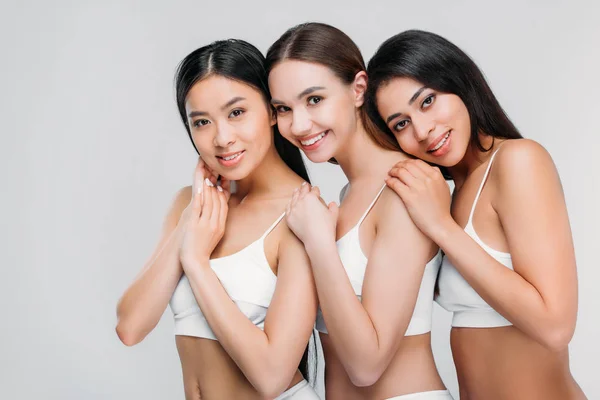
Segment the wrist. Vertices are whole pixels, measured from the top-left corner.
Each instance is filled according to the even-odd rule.
[[[457,231],[461,230],[460,226],[458,225],[450,215],[446,216],[448,217],[442,219],[438,225],[432,230],[430,237],[439,247],[443,249],[445,245],[450,238],[455,235]]]
[[[306,251],[310,258],[317,257],[323,254],[326,254],[332,252],[337,252],[336,242],[334,236],[330,236],[326,237],[313,237],[304,244]]]

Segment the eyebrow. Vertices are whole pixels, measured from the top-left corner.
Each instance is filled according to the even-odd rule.
[[[219,109],[224,110],[236,103],[240,101],[247,100],[243,97],[239,96],[235,97],[230,100]],[[205,116],[209,114],[208,113],[204,111],[193,111],[188,114],[189,119],[190,118],[201,116]]]
[[[421,94],[427,87],[423,86],[413,94],[408,103],[411,106],[414,102]],[[386,119],[386,124],[387,124],[394,119],[402,115],[402,113],[395,113],[391,115]]]
[[[302,99],[303,97],[316,91],[326,89],[325,87],[321,86],[313,86],[303,90],[299,95],[298,93],[297,99]],[[284,104],[284,102],[280,100],[274,99],[272,99],[271,102],[273,104]]]

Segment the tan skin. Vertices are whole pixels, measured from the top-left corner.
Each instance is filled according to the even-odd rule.
[[[324,206],[318,188],[305,185],[294,195],[287,212],[287,224],[303,242],[310,257],[320,304],[329,333],[320,335],[326,363],[325,380],[326,398],[330,400],[378,399],[411,393],[444,389],[433,359],[430,333],[404,337],[413,312],[425,265],[437,253],[437,247],[416,228],[398,197],[389,188],[385,190],[359,229],[360,247],[369,260],[362,289],[362,304],[356,296],[337,252],[336,241],[352,228],[382,187],[389,168],[399,161],[409,159],[405,154],[381,148],[369,137],[362,124],[359,113],[366,87],[366,75],[363,71],[357,74],[353,83],[348,85],[341,81],[326,66],[287,59],[274,67],[269,76],[269,83],[280,131],[291,142],[302,149],[311,161],[324,162],[335,156],[350,182],[350,187],[338,210],[336,203]],[[328,131],[318,149],[307,151],[301,142]]]
[[[467,109],[458,96],[433,90],[410,78],[395,78],[377,91],[378,110],[404,151],[420,159],[400,162],[390,171],[387,183],[403,201],[415,224],[441,247],[463,277],[490,306],[511,322],[514,326],[490,328],[452,328],[451,344],[459,382],[461,399],[513,400],[539,398],[548,399],[581,399],[586,398],[569,371],[568,344],[574,331],[577,311],[577,274],[571,234],[563,192],[556,169],[547,151],[537,143],[525,139],[499,140],[480,132],[479,138],[485,148],[491,148],[490,152],[483,152],[470,142],[470,124]],[[484,251],[464,230],[473,202],[491,156],[499,149],[474,213],[473,225],[481,240],[495,250],[511,254],[514,271],[501,264]],[[447,167],[455,182],[455,191],[451,200],[440,170],[420,160]],[[449,131],[448,144],[439,155],[429,152]],[[414,102],[409,100],[418,93]]]
[[[166,219],[162,237],[153,256],[119,302],[117,332],[124,344],[133,345],[142,340],[157,324],[182,274],[186,274],[198,303],[218,341],[188,336],[176,336],[176,342],[182,365],[186,399],[221,399],[226,398],[255,399],[274,398],[303,379],[297,368],[312,331],[317,307],[316,293],[308,258],[301,243],[284,223],[280,223],[265,239],[265,255],[277,281],[275,292],[267,313],[264,331],[254,325],[233,303],[210,267],[209,260],[233,254],[257,240],[284,211],[293,191],[304,181],[287,167],[274,148],[272,127],[275,123],[275,117],[259,91],[245,84],[217,76],[210,76],[194,84],[186,99],[186,110],[190,116],[188,122],[195,145],[202,155],[195,170],[193,187],[183,188],[178,194]],[[234,168],[220,165],[219,155],[244,151],[243,158]],[[214,186],[217,174],[224,178],[223,191]],[[237,191],[229,196],[229,180],[236,180]]]

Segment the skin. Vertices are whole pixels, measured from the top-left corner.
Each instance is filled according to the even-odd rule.
[[[265,239],[265,256],[277,280],[276,290],[268,310],[263,331],[252,323],[231,300],[210,266],[209,260],[233,254],[257,240],[284,211],[293,191],[303,180],[285,165],[274,148],[272,127],[275,123],[275,117],[259,91],[245,84],[217,76],[210,76],[194,84],[187,97],[186,105],[192,137],[197,148],[202,155],[195,170],[193,186],[184,188],[178,193],[166,219],[162,237],[153,255],[119,302],[117,332],[122,341],[129,346],[138,343],[156,326],[170,299],[182,273],[186,274],[199,306],[219,341],[187,336],[175,336],[182,366],[186,399],[211,399],[234,398],[255,399],[274,398],[303,379],[297,368],[312,331],[317,309],[316,293],[308,258],[302,244],[284,223],[280,223]],[[235,167],[225,167],[219,163],[217,155],[244,150],[244,156]],[[229,196],[229,180],[236,180],[237,191]],[[223,188],[214,187],[217,174],[223,178]]]
[[[453,328],[451,335],[452,350],[458,376],[461,399],[577,399],[586,398],[569,371],[568,344],[574,332],[577,309],[577,279],[574,252],[564,196],[556,169],[547,151],[536,142],[524,139],[495,139],[483,133],[478,134],[482,144],[492,151],[482,152],[470,142],[470,123],[468,111],[460,98],[453,94],[437,92],[414,80],[407,78],[395,78],[377,91],[378,111],[393,133],[402,149],[420,159],[400,162],[390,172],[386,181],[402,200],[416,225],[439,246],[464,278],[490,306],[511,322],[514,326],[491,328]],[[478,236],[493,249],[511,254],[514,272],[487,254],[464,230],[475,197],[491,156],[498,149],[497,154],[474,213],[473,224]],[[440,170],[422,161],[447,167],[455,183],[455,189],[451,200]],[[445,155],[437,156],[427,151],[450,130],[450,136]],[[422,89],[413,103],[409,100]]]
[[[325,386],[327,399],[373,399],[445,388],[435,367],[428,334],[404,337],[413,312],[425,265],[437,253],[437,247],[417,229],[399,198],[390,189],[386,188],[359,228],[360,248],[369,259],[362,291],[362,304],[356,296],[337,252],[336,241],[352,228],[382,187],[389,168],[399,161],[408,159],[406,155],[381,148],[367,135],[359,116],[366,87],[366,73],[359,72],[351,84],[345,84],[325,66],[299,61],[285,60],[274,67],[269,76],[269,83],[280,131],[289,141],[304,150],[301,141],[328,130],[318,149],[304,152],[311,161],[323,162],[334,156],[351,183],[339,209],[335,203],[323,205],[318,188],[306,184],[296,192],[288,207],[286,220],[296,236],[303,242],[311,262],[320,304],[329,333],[321,335],[326,365]]]

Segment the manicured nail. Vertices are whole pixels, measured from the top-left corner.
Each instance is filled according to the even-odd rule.
[[[308,183],[304,181],[301,186],[304,186]]]
[[[217,186],[217,190],[220,192],[223,192],[223,190],[221,186]]]
[[[205,182],[208,187],[212,187],[214,186],[211,181],[207,178],[205,178]]]

